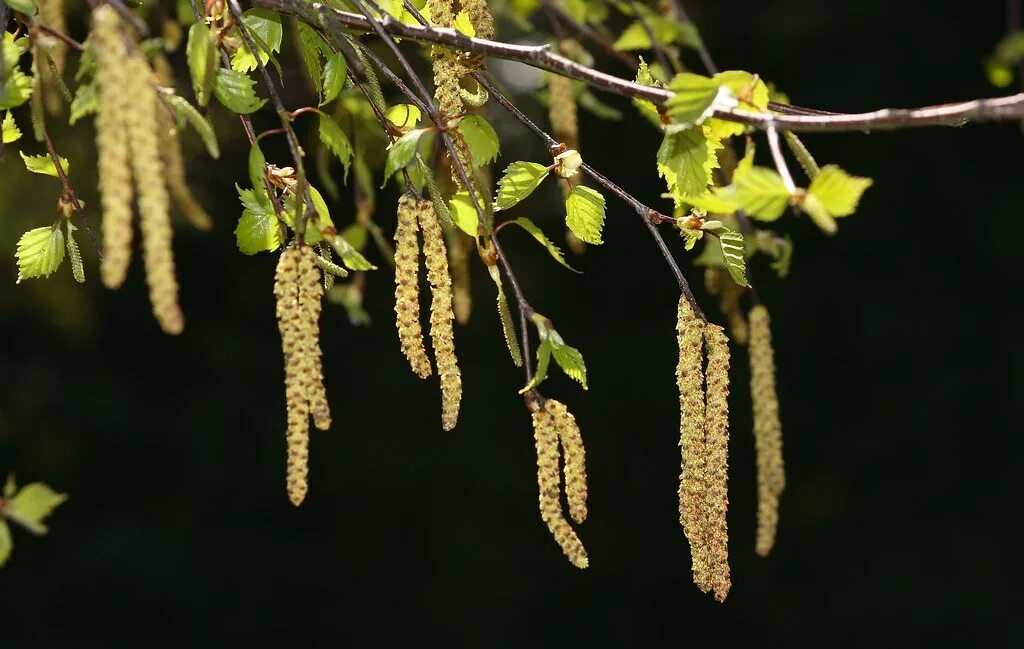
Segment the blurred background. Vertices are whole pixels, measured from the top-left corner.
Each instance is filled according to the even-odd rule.
[[[494,313],[492,289],[479,264],[473,266],[476,303],[471,323],[455,333],[466,390],[459,425],[452,434],[440,431],[438,386],[410,374],[394,335],[390,270],[368,275],[366,305],[374,325],[353,328],[340,306],[326,307],[322,321],[326,381],[336,424],[330,432],[312,432],[311,495],[299,510],[285,498],[283,371],[271,289],[275,255],[243,256],[234,247],[233,229],[240,210],[232,183],[246,178],[245,145],[234,120],[218,112],[223,158],[214,163],[192,145],[189,165],[195,191],[218,223],[208,235],[181,224],[175,242],[187,328],[178,339],[160,334],[151,316],[139,262],[121,292],[101,290],[94,253],[80,232],[89,283],[76,285],[66,264],[54,277],[17,284],[13,252],[19,233],[49,222],[59,189],[53,178],[28,174],[12,148],[0,169],[0,408],[0,478],[13,470],[21,482],[44,481],[71,495],[41,539],[15,529],[13,558],[0,573],[0,646],[375,646],[404,640],[482,646],[664,646],[711,640],[723,646],[805,640],[847,645],[873,638],[963,638],[1006,646],[1024,635],[1012,601],[1018,566],[1015,527],[1024,463],[1020,432],[1022,344],[1013,299],[1019,289],[1024,138],[1016,124],[870,134],[809,135],[804,139],[818,159],[876,179],[857,212],[829,239],[802,218],[781,221],[796,243],[791,277],[778,281],[761,260],[753,267],[759,290],[772,313],[788,477],[776,550],[768,560],[754,556],[754,464],[745,350],[734,348],[730,505],[733,590],[723,606],[698,592],[690,579],[689,551],[677,521],[678,431],[674,283],[635,213],[610,198],[604,245],[572,261],[585,275],[566,273],[520,231],[502,237],[529,298],[585,356],[591,378],[587,393],[555,371],[543,391],[567,403],[581,425],[588,452],[592,514],[580,529],[592,566],[581,573],[566,562],[538,516],[532,431]],[[985,81],[982,62],[1006,30],[1003,3],[788,0],[773,2],[686,2],[720,68],[749,69],[778,84],[797,104],[844,111],[927,104],[1000,94]],[[614,96],[604,98],[629,114],[620,124],[583,116],[581,149],[590,163],[646,201],[664,190],[653,168],[659,134]],[[94,226],[99,226],[91,120],[53,130]],[[503,139],[499,168],[516,159],[544,159],[543,149],[494,105],[487,112]],[[561,236],[555,185],[515,211]],[[390,233],[395,195],[383,193],[377,218]],[[296,82],[284,94],[293,108],[311,100]],[[352,216],[348,194],[332,211],[345,224]],[[525,94],[520,105],[542,120],[545,109]],[[286,31],[285,73],[299,65]],[[72,18],[72,35],[85,38],[82,14]],[[686,265],[691,284],[702,286],[702,270]],[[699,294],[711,316],[720,320],[714,299]],[[613,61],[598,59],[604,70],[623,73]]]

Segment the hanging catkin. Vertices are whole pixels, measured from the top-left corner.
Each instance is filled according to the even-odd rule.
[[[103,255],[100,267],[101,279],[105,286],[111,289],[121,287],[126,276],[131,254],[132,224],[132,191],[128,136],[123,120],[124,115],[132,109],[132,98],[127,91],[130,73],[126,60],[127,54],[120,18],[114,9],[107,4],[93,11],[93,28],[89,41],[96,58],[96,78],[98,89],[98,112],[96,120],[99,184],[102,213]]]
[[[460,77],[465,71],[456,53],[449,49],[439,45],[431,47],[431,55],[435,89],[435,98],[444,123],[448,123],[464,114],[465,110],[460,93]],[[452,27],[454,22],[453,0],[428,0],[426,6],[434,24],[441,27]],[[459,130],[453,129],[449,133],[458,157],[469,174],[473,168],[469,163],[471,156],[467,145]],[[464,186],[461,177],[453,163],[452,168],[452,178],[458,187]]]
[[[728,506],[727,486],[729,429],[728,417],[729,371],[730,355],[727,338],[722,327],[708,323],[704,328],[704,336],[707,353],[705,423],[706,427],[705,446],[705,495],[706,539],[711,582],[715,597],[720,602],[725,600],[731,585],[728,558],[728,534],[726,517]]]
[[[63,74],[66,64],[66,59],[68,46],[65,42],[40,30],[37,37],[44,46],[53,62],[53,67],[41,76],[42,80],[44,101],[47,111],[52,115],[59,113],[61,106],[61,95],[57,81],[52,75]],[[39,12],[38,20],[57,33],[64,34],[68,33],[64,12],[64,5],[63,0],[39,0],[37,4]],[[47,66],[39,65],[40,70]]]
[[[321,308],[322,288],[313,251],[306,245],[286,249],[281,255],[276,269],[274,291],[276,299],[276,311],[284,358],[287,413],[287,430],[286,437],[288,453],[286,486],[291,502],[297,506],[303,501],[307,493],[309,426],[309,415],[313,415],[316,426],[323,430],[330,426],[330,413],[323,384],[319,338],[319,316]]]
[[[399,199],[397,213],[397,225],[394,237],[395,243],[395,301],[396,323],[401,349],[407,358],[414,373],[424,379],[433,372],[425,350],[420,320],[419,285],[418,277],[419,257],[419,245],[417,239],[418,206],[415,199],[404,193]]]
[[[578,524],[583,523],[587,516],[587,483],[585,457],[585,449],[579,427],[574,417],[563,403],[549,398],[545,403],[545,409],[553,416],[561,447],[564,463],[565,492],[571,517]]]
[[[564,424],[564,420],[557,412],[565,407],[557,402],[551,407],[552,399],[548,401],[532,414],[532,418],[537,456],[539,499],[539,507],[542,519],[570,562],[578,568],[587,568],[589,563],[585,548],[573,529],[563,516],[560,498],[559,452],[560,426]]]
[[[690,546],[694,581],[702,591],[707,592],[711,587],[710,568],[706,535],[704,498],[706,486],[705,411],[703,362],[703,323],[685,296],[681,296],[678,304],[677,335],[679,358],[676,374],[680,401],[680,427],[681,471],[678,495],[680,521]]]
[[[176,335],[184,329],[184,318],[178,303],[178,286],[175,274],[173,253],[171,245],[172,235],[169,210],[169,201],[158,141],[158,96],[151,79],[151,70],[141,53],[136,51],[127,60],[129,86],[122,91],[131,98],[132,109],[124,115],[128,134],[131,163],[138,203],[146,276],[154,315],[163,330]]]
[[[452,430],[457,422],[462,394],[461,374],[458,366],[454,348],[452,291],[446,251],[442,231],[431,201],[426,199],[419,199],[416,205],[423,238],[423,249],[428,280],[432,290],[432,298],[430,322],[430,332],[442,394],[442,426],[444,430]]]
[[[757,531],[755,549],[760,556],[767,556],[773,548],[778,520],[779,499],[785,487],[784,463],[782,452],[782,434],[775,380],[775,368],[769,315],[765,306],[757,305],[749,312],[750,332],[749,347],[751,375],[751,390],[754,420],[753,427],[757,457],[757,477],[758,499]]]
[[[488,0],[460,0],[460,4],[468,16],[470,24],[473,26],[476,38],[492,40],[494,36],[494,25],[493,18],[488,5]],[[483,63],[483,57],[479,55],[466,56],[465,73],[479,69]]]

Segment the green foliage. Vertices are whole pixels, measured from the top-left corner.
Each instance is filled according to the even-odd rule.
[[[578,184],[570,193],[565,202],[566,208],[566,224],[573,234],[586,243],[597,245],[602,243],[601,233],[604,224],[606,207],[604,196],[593,189]]]
[[[863,193],[874,182],[869,178],[851,176],[839,167],[835,165],[827,165],[821,168],[821,172],[812,182],[808,189],[808,193],[817,197],[833,217],[845,217],[854,213]]]
[[[64,258],[65,252],[64,235],[58,224],[33,229],[23,234],[17,245],[16,256],[19,272],[17,283],[25,279],[48,276],[57,270]]]
[[[213,89],[214,96],[228,109],[239,114],[249,114],[259,110],[267,101],[256,97],[254,88],[255,82],[245,73],[226,68],[218,68],[215,83]]]
[[[385,119],[401,131],[406,132],[415,128],[421,118],[421,112],[419,108],[414,105],[402,103],[391,106],[384,113]]]
[[[200,112],[185,99],[176,94],[162,95],[174,110],[179,123],[186,121],[193,127],[200,136],[210,156],[215,159],[219,158],[220,154],[219,146],[213,126]]]
[[[764,167],[753,167],[743,173],[737,172],[734,177],[734,184],[715,193],[735,202],[737,207],[752,217],[764,221],[773,221],[779,218],[785,211],[790,202],[791,196],[781,177],[775,170]]]
[[[283,37],[283,32],[280,15],[273,11],[266,9],[250,9],[242,14],[241,21],[246,30],[260,54],[260,62],[265,63],[269,60],[272,54],[280,51]],[[258,62],[253,54],[243,42],[242,46],[234,53],[231,59],[231,68],[238,72],[246,72],[254,70],[258,67]]]
[[[555,260],[566,268],[576,273],[581,273],[567,263],[560,248],[553,244],[549,238],[529,219],[520,217],[509,222],[518,225],[531,234],[534,239],[542,245]]]
[[[667,103],[668,113],[677,122],[685,125],[700,124],[713,112],[720,88],[712,79],[701,75],[690,73],[681,73],[672,80],[668,87],[676,94]]]
[[[488,164],[496,159],[499,154],[500,146],[497,134],[484,117],[477,115],[469,115],[459,122],[458,130],[462,135],[470,151],[472,159],[472,165],[474,169]]]
[[[94,83],[80,84],[76,89],[75,94],[70,106],[69,124],[73,125],[82,118],[95,113],[98,109],[98,97]]]
[[[1024,58],[1024,31],[1016,31],[1005,36],[997,45],[993,54],[986,60],[985,67],[986,73],[990,83],[1000,88],[1009,87],[1013,82],[1015,75],[1014,69]]]
[[[4,144],[12,143],[18,140],[22,137],[22,133],[15,123],[12,112],[8,111],[0,123],[0,141]]]
[[[30,17],[34,15],[36,11],[36,5],[34,0],[3,0],[13,10]]]
[[[536,388],[546,379],[550,363],[552,357],[565,374],[579,383],[585,391],[587,387],[587,372],[582,354],[575,348],[566,344],[558,332],[550,326],[550,322],[537,313],[532,319],[537,328],[540,341],[537,351],[537,366],[533,379],[520,390],[521,394]]]
[[[189,31],[186,49],[186,55],[188,66],[197,103],[201,106],[206,106],[209,101],[217,75],[217,49],[214,35],[204,21],[199,21],[192,25]]]
[[[347,74],[347,63],[343,53],[339,52],[330,55],[323,70],[322,98],[320,105],[322,106],[337,98],[344,86]]]
[[[705,194],[712,179],[712,172],[718,165],[716,151],[722,147],[721,142],[712,136],[709,126],[693,126],[688,128],[672,127],[667,129],[662,143],[657,153],[657,166],[659,175],[665,178],[669,190],[678,202],[690,197],[696,197]]]
[[[27,155],[23,152],[19,152],[27,169],[34,173],[58,177],[57,169],[51,157],[47,155]],[[66,157],[60,157],[61,167],[66,175],[69,169],[69,163]]]
[[[347,179],[353,156],[351,144],[347,136],[338,124],[329,115],[321,114],[318,120],[318,128],[319,138],[326,148],[339,159],[344,168],[344,178]]]
[[[507,209],[522,201],[530,195],[548,175],[550,168],[538,163],[518,161],[512,163],[505,169],[501,178],[498,183],[497,195],[495,201],[495,211]]]
[[[478,232],[479,215],[473,205],[469,195],[465,190],[454,194],[448,203],[451,219],[458,228],[470,236],[476,237]]]
[[[44,522],[53,512],[55,508],[67,500],[67,495],[58,493],[43,483],[31,483],[18,490],[13,474],[6,480],[0,500],[0,567],[4,566],[9,559],[13,549],[13,541],[8,521],[16,524],[36,536],[47,534],[48,530]]]
[[[277,218],[269,204],[259,200],[253,190],[244,190],[236,185],[236,190],[244,208],[235,230],[236,242],[237,246],[242,253],[250,255],[263,251],[270,251],[275,250],[281,246],[282,242]]]
[[[384,172],[384,184],[395,173],[407,167],[415,160],[421,138],[426,133],[428,129],[415,129],[405,134],[389,146]]]

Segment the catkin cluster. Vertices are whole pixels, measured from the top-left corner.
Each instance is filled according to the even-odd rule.
[[[460,81],[461,77],[478,68],[481,62],[480,57],[460,60],[459,55],[452,50],[436,44],[431,49],[432,66],[435,89],[435,98],[444,123],[449,123],[465,114]],[[426,6],[434,24],[443,27],[453,27],[455,18],[453,0],[427,0]],[[473,0],[475,9],[463,4],[479,37],[481,27],[488,30],[493,36],[493,26],[486,0]],[[449,132],[458,158],[468,173],[472,169],[470,151],[460,131],[454,129]],[[460,187],[464,184],[453,163],[452,170],[452,180]],[[474,14],[480,22],[486,14],[486,21],[479,26],[474,22]]]
[[[105,253],[101,268],[101,279],[110,288],[118,288],[126,277],[130,256],[133,185],[139,211],[147,282],[154,314],[162,329],[167,333],[178,334],[184,329],[184,318],[178,303],[178,285],[175,277],[169,207],[164,165],[160,155],[159,136],[160,128],[159,99],[152,83],[150,67],[114,9],[105,5],[94,12],[94,25],[91,39],[96,55],[98,91],[97,142]]]
[[[396,323],[401,347],[415,373],[424,379],[431,374],[431,366],[426,354],[419,319],[418,250],[417,227],[422,233],[425,264],[432,295],[430,322],[430,335],[439,377],[442,396],[442,428],[451,431],[457,423],[462,395],[461,375],[454,349],[452,280],[449,273],[447,252],[442,231],[431,201],[404,195],[399,199],[398,220],[395,236]]]
[[[679,357],[677,372],[681,413],[680,440],[682,463],[679,491],[680,520],[690,544],[694,581],[703,592],[713,591],[717,600],[724,601],[731,585],[728,558],[728,535],[726,517],[728,504],[727,481],[728,457],[728,381],[729,359],[728,340],[720,326],[703,323],[684,295],[679,302],[677,326]],[[706,375],[704,368],[705,346],[707,353]]]
[[[538,469],[539,507],[542,519],[570,562],[578,568],[587,568],[589,563],[585,548],[575,532],[563,515],[561,503],[561,479],[559,468],[560,446],[564,457],[565,491],[571,518],[581,524],[587,516],[587,492],[584,448],[579,428],[573,416],[562,403],[549,398],[532,415]]]
[[[760,556],[766,556],[771,552],[775,539],[778,520],[779,500],[785,486],[784,462],[782,452],[782,434],[775,380],[775,367],[771,336],[769,315],[765,306],[757,305],[749,312],[750,330],[749,348],[751,372],[751,390],[754,420],[753,428],[757,458],[758,515],[755,549]]]
[[[309,420],[311,415],[317,429],[326,430],[331,426],[331,416],[323,380],[321,353],[319,341],[319,320],[323,290],[314,252],[304,244],[284,250],[276,268],[274,291],[276,302],[276,312],[284,356],[287,415],[287,492],[292,503],[297,506],[302,503],[308,490]]]

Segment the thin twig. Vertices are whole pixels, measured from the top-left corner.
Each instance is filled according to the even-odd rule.
[[[1024,93],[1009,96],[909,109],[883,109],[866,113],[833,115],[780,115],[767,112],[758,113],[732,109],[715,110],[714,117],[748,125],[761,130],[774,127],[780,130],[830,132],[881,130],[933,126],[958,126],[970,121],[1016,121],[1024,119]],[[643,85],[586,67],[554,53],[546,46],[525,46],[469,37],[452,29],[406,25],[387,15],[377,22],[390,35],[416,41],[440,44],[454,49],[520,62],[584,82],[596,88],[625,96],[663,103],[674,95],[670,90]],[[316,27],[323,18],[352,29],[372,31],[371,23],[363,16],[337,10],[319,3],[307,3],[302,0],[254,0],[254,4],[298,17]]]
[[[85,49],[84,45],[75,40],[69,36],[53,29],[41,22],[37,21],[33,25],[34,28],[62,41],[72,48],[82,53]]]
[[[665,74],[670,74],[676,69],[669,60],[662,43],[656,37],[654,32],[646,18],[642,15],[635,0],[627,0],[628,3],[634,15],[649,39],[651,46]]]
[[[787,190],[792,195],[796,190],[796,185],[790,172],[780,145],[778,132],[774,127],[770,127],[766,133],[769,145],[777,171],[780,175]]]
[[[97,253],[97,257],[102,260],[103,256],[102,249],[89,221],[87,216],[81,208],[82,204],[72,186],[63,168],[49,132],[44,124],[42,128],[42,132],[47,151],[55,167],[58,178],[62,186],[63,195],[66,201],[70,202],[73,210],[80,217]]]
[[[697,50],[704,66],[710,75],[716,75],[719,71],[701,37]],[[692,23],[682,3],[682,0],[672,0],[672,5],[677,18],[682,22],[688,22]]]
[[[546,11],[555,16],[561,24],[592,43],[609,55],[615,58],[624,65],[635,71],[640,66],[638,58],[615,48],[613,43],[587,24],[576,20],[550,0],[540,0],[540,4],[544,7]]]

